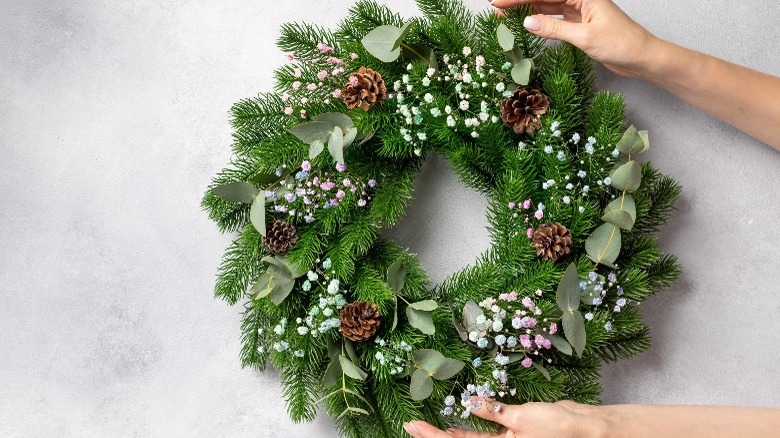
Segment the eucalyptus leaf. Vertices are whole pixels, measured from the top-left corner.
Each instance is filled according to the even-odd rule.
[[[314,116],[312,118],[313,121],[319,121],[328,123],[330,126],[329,130],[337,126],[343,128],[341,129],[347,130],[354,127],[354,122],[347,114],[335,112],[329,112],[327,113],[321,113]]]
[[[574,311],[578,309],[580,304],[580,298],[579,279],[575,263],[570,263],[566,270],[558,287],[556,294],[556,301],[559,307],[564,313]]]
[[[402,34],[402,29],[391,25],[383,25],[375,28],[365,35],[361,41],[365,49],[371,54],[383,62],[394,62],[400,55],[401,49],[396,46],[396,42]]]
[[[601,292],[596,290],[594,285],[588,285],[585,289],[581,294],[581,302],[586,305],[594,305],[597,298],[601,299],[602,297]]]
[[[316,141],[326,142],[334,126],[331,123],[323,121],[310,121],[308,122],[301,123],[289,129],[289,132],[305,143],[310,144]]]
[[[407,306],[406,311],[407,317],[411,326],[416,328],[424,334],[429,335],[435,334],[435,326],[431,314],[428,312],[417,310]]]
[[[634,221],[630,214],[623,210],[613,210],[606,213],[602,216],[601,220],[608,223],[615,225],[623,229],[627,230],[631,230],[634,225]]]
[[[345,356],[340,354],[339,360],[343,373],[352,378],[358,380],[365,380],[368,374],[362,370]]]
[[[328,356],[332,359],[337,360],[337,356],[341,353],[341,347],[332,337],[327,337],[327,346]]]
[[[452,315],[452,323],[459,335],[462,341],[468,341],[468,333],[469,333],[463,325],[456,317],[454,313]]]
[[[291,278],[286,273],[279,271],[274,277],[274,286],[269,295],[270,300],[277,306],[283,302],[291,292],[295,284],[295,280]]]
[[[616,147],[620,152],[626,155],[634,155],[640,153],[645,147],[644,140],[637,130],[634,125],[631,125],[625,132],[617,144]]]
[[[313,159],[320,155],[323,151],[325,147],[325,145],[322,141],[318,140],[314,140],[310,145],[309,150],[309,159]]]
[[[404,24],[400,29],[400,35],[398,35],[393,45],[392,49],[394,50],[400,47],[403,41],[410,31],[412,25],[416,21],[412,20]]]
[[[430,68],[433,68],[436,75],[439,73],[439,68],[437,59],[434,50],[429,47],[417,44],[405,44],[401,49],[403,58],[413,61],[420,61],[427,62]]]
[[[373,131],[365,132],[359,131],[357,137],[355,141],[358,141],[358,146],[362,145],[368,141],[373,137],[376,132],[375,130]]]
[[[465,326],[468,331],[473,331],[478,330],[476,321],[479,316],[484,316],[484,312],[482,308],[475,302],[471,300],[465,303],[463,311],[463,322]]]
[[[417,369],[412,375],[410,385],[410,395],[412,400],[419,401],[426,399],[433,393],[433,381],[428,372],[422,369]]]
[[[627,212],[631,217],[632,221],[636,221],[636,206],[633,197],[627,193],[622,196],[615,199],[609,203],[605,209],[605,215],[615,210],[623,210]]]
[[[212,193],[222,199],[232,202],[238,202],[252,204],[260,192],[255,186],[256,185],[245,182],[236,181],[218,186],[211,189]]]
[[[631,160],[613,170],[610,177],[612,181],[610,185],[619,190],[623,190],[629,192],[635,192],[640,187],[642,174],[641,173],[641,166],[637,161]]]
[[[583,315],[578,311],[573,312],[564,312],[562,319],[562,325],[566,339],[572,347],[579,357],[581,357],[586,345],[586,332]]]
[[[256,282],[251,288],[250,292],[255,299],[260,299],[265,297],[270,294],[273,288],[273,276],[277,271],[276,267],[272,269],[268,269],[262,274],[260,276]]]
[[[439,380],[446,380],[451,378],[458,374],[465,366],[464,362],[455,359],[449,358],[445,358],[443,362],[433,373],[433,378]]]
[[[412,360],[417,366],[428,371],[432,374],[437,369],[441,366],[446,358],[443,354],[436,350],[432,349],[420,349],[422,350],[417,350],[412,353]]]
[[[323,376],[323,387],[328,388],[335,386],[338,382],[342,375],[342,370],[341,366],[340,361],[335,358],[333,358],[327,368]]]
[[[405,283],[406,274],[406,270],[403,264],[403,258],[399,256],[390,266],[387,271],[387,282],[390,287],[396,294],[400,294],[402,290]]]
[[[423,301],[416,302],[409,304],[409,308],[410,307],[416,310],[426,311],[430,312],[438,308],[439,306],[437,302],[433,300],[425,300]]]
[[[398,300],[396,296],[394,303],[393,320],[391,328],[391,331],[394,331],[397,326],[398,322]]]
[[[586,251],[590,259],[597,263],[600,263],[612,267],[619,254],[621,246],[621,233],[619,227],[607,223],[600,225],[586,240],[585,247]]]
[[[496,31],[499,44],[503,50],[507,51],[511,51],[515,44],[515,38],[513,33],[504,23],[500,23],[497,27]]]
[[[550,340],[552,345],[559,351],[564,354],[572,356],[573,352],[571,345],[562,337],[556,334],[549,334],[545,337]]]
[[[642,149],[639,153],[641,153],[647,151],[650,147],[649,138],[649,134],[647,130],[641,130],[639,131],[638,132],[639,136],[641,137],[644,145]]]
[[[545,367],[538,363],[533,362],[535,363],[531,364],[548,380],[551,380],[551,377],[548,371]]]
[[[344,136],[343,141],[344,147],[351,145],[354,141],[357,135],[358,131],[358,129],[354,127],[350,128],[349,128]]]
[[[513,80],[517,83],[524,86],[530,82],[531,73],[533,68],[533,61],[529,58],[525,58],[518,61],[512,68],[510,73]]]
[[[344,349],[346,352],[349,358],[354,362],[358,362],[358,357],[355,350],[354,345],[350,340],[346,339],[344,339]]]
[[[274,173],[269,174],[261,172],[251,177],[249,181],[253,183],[258,184],[265,186],[277,182],[280,178]]]
[[[340,127],[335,127],[332,131],[328,141],[328,150],[333,158],[334,162],[340,163],[344,163],[344,158],[343,154],[344,142],[343,131]]]
[[[265,203],[265,195],[260,195],[255,197],[250,209],[250,221],[254,227],[259,233],[262,236],[266,236]]]
[[[420,369],[424,370],[435,379],[440,380],[446,380],[452,378],[462,370],[465,365],[462,361],[445,357],[443,354],[436,350],[430,349],[421,349],[413,352],[413,361]]]

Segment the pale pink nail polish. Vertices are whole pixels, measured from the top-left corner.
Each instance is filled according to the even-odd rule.
[[[540,19],[538,17],[534,16],[529,16],[524,19],[524,23],[523,24],[526,29],[530,31],[538,31],[541,29],[542,23]]]
[[[418,431],[416,427],[416,426],[411,423],[405,423],[404,422],[403,427],[408,434],[412,436],[416,436],[415,435]]]

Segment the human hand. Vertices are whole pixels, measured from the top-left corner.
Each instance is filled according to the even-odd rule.
[[[615,4],[610,0],[494,0],[490,2],[497,8],[506,8],[522,5],[531,5],[536,15],[529,16],[525,20],[524,25],[528,31],[541,37],[566,41],[578,47],[590,56],[612,71],[623,76],[641,77],[661,46],[660,41],[628,16]],[[560,14],[564,19],[552,17]]]
[[[561,438],[573,438],[597,436],[598,416],[593,414],[598,408],[566,400],[553,403],[528,403],[521,405],[505,405],[494,402],[483,402],[481,407],[471,411],[472,415],[476,415],[484,419],[498,423],[502,427],[497,435],[454,429],[442,431],[423,421],[413,421],[404,425],[405,430],[415,438]],[[499,411],[494,410],[495,406],[499,406]]]

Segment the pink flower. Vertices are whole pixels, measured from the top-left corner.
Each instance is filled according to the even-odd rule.
[[[535,344],[539,347],[543,347],[546,340],[541,334],[537,334],[534,339]]]
[[[301,108],[300,113],[301,118],[306,118],[307,114],[307,113],[306,109],[302,109]]]
[[[529,199],[524,201],[523,206],[524,209],[527,209],[531,207],[531,200]]]
[[[527,236],[529,239],[533,238],[534,230],[533,228],[529,228],[528,230],[527,228]]]
[[[319,185],[322,190],[328,191],[334,188],[336,184],[330,181],[327,181]]]
[[[317,76],[319,80],[323,80],[328,77],[329,73],[325,70],[321,70],[323,71],[318,72]]]
[[[294,90],[298,90],[301,86],[301,82],[300,81],[297,81],[293,82],[292,86]]]
[[[330,63],[340,65],[344,64],[342,63],[344,62],[340,59],[336,57],[329,57],[327,61]]]
[[[302,76],[302,72],[300,68],[296,67],[295,69],[294,67],[294,77],[296,78],[300,78]]]
[[[322,102],[327,105],[331,103],[330,99],[328,98],[327,98]]]
[[[542,210],[537,210],[534,215],[536,219],[542,219],[544,214]]]
[[[366,204],[366,200],[364,199],[360,199],[357,201],[357,205],[360,207],[364,207]]]
[[[307,89],[310,91],[313,91],[317,89],[317,85],[313,83],[311,83],[307,85]]]
[[[320,43],[317,45],[317,49],[322,52],[326,54],[331,54],[334,49],[334,48],[329,46],[324,43]]]
[[[342,95],[342,91],[341,89],[337,89],[332,92],[332,96],[335,98],[340,98]]]
[[[557,323],[553,323],[550,325],[549,332],[550,334],[554,334],[557,333],[558,328]]]
[[[533,363],[531,359],[527,357],[521,361],[522,366],[526,368],[530,368],[531,367]]]
[[[349,84],[353,86],[354,87],[358,86],[359,82],[358,78],[354,75],[351,75],[349,79]]]
[[[346,171],[346,167],[345,163],[339,162],[340,163],[336,163],[336,169],[338,172],[342,172]]]
[[[353,60],[358,58],[358,55],[355,53],[350,53],[350,55],[349,55],[352,60],[353,58]]]
[[[336,194],[336,197],[340,200],[344,198],[345,194],[346,193],[342,190],[338,190]]]
[[[351,185],[351,181],[347,178],[343,180],[342,183],[345,187],[350,187]]]
[[[284,113],[287,115],[292,115],[293,111],[293,108],[288,106],[284,108]]]
[[[294,54],[286,54],[285,56],[288,62],[290,62],[294,60],[295,59]]]
[[[516,203],[514,202],[509,202],[508,204],[508,208],[511,209],[513,209],[516,205]]]
[[[311,170],[312,166],[310,162],[307,160],[302,162],[301,167],[302,170],[307,172]]]
[[[306,105],[304,104],[308,103],[309,99],[306,97],[302,97],[300,101],[300,103]]]
[[[334,76],[338,76],[345,72],[345,70],[344,69],[339,67],[340,68],[336,68],[332,71],[332,75]]]
[[[527,349],[531,348],[533,345],[529,335],[525,334],[520,336],[520,342],[523,347]]]
[[[369,187],[375,187],[377,183],[376,180],[372,179],[371,178],[368,182]]]
[[[286,92],[282,94],[281,98],[283,102],[288,102],[290,98],[290,97],[289,93]]]
[[[532,310],[535,308],[533,301],[528,297],[524,297],[521,302],[524,306]]]

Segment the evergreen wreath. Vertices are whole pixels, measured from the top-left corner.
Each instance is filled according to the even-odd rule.
[[[359,1],[334,33],[316,25],[284,24],[278,43],[290,62],[276,70],[276,92],[237,102],[231,110],[234,137],[232,165],[216,176],[202,203],[221,231],[240,233],[227,250],[219,271],[214,295],[232,305],[243,302],[241,365],[263,370],[268,360],[280,371],[290,417],[295,421],[312,421],[322,405],[346,437],[405,436],[401,423],[422,418],[441,428],[457,425],[492,431],[494,426],[468,413],[495,398],[507,403],[568,399],[585,403],[599,403],[601,363],[637,355],[651,345],[637,305],[648,296],[671,285],[681,273],[675,257],[661,252],[654,235],[674,210],[681,186],[636,157],[648,148],[647,132],[624,126],[624,102],[619,94],[597,91],[589,57],[569,44],[548,45],[522,28],[529,7],[510,8],[501,18],[489,11],[474,15],[458,0],[417,0],[424,17],[407,20],[371,0]],[[465,184],[488,196],[492,248],[477,261],[432,289],[425,271],[414,256],[378,232],[397,223],[411,199],[414,180],[426,153],[443,153]]]

